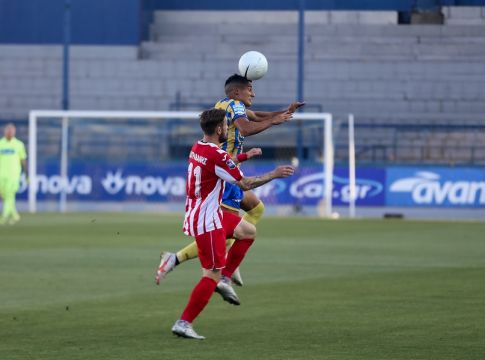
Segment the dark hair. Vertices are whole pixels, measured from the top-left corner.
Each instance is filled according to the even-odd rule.
[[[243,87],[248,85],[251,84],[251,80],[249,80],[245,77],[238,74],[234,74],[229,77],[225,82],[225,92],[227,96],[230,93],[234,87]]]
[[[221,109],[209,109],[211,110],[206,110],[200,114],[200,125],[205,135],[214,135],[216,127],[222,124],[224,120],[226,115],[226,111]]]

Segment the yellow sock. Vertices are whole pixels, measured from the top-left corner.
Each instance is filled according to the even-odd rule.
[[[254,225],[256,225],[262,217],[265,209],[264,204],[261,200],[257,206],[247,212],[246,213],[243,217],[243,219]]]
[[[180,264],[181,263],[191,259],[198,257],[198,250],[196,242],[195,241],[193,242],[176,253],[177,258]]]

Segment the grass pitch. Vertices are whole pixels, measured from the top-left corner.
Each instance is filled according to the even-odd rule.
[[[158,287],[154,285],[153,275],[161,248],[175,250],[189,242],[181,232],[181,217],[162,215],[92,214],[46,215],[24,216],[21,223],[13,227],[0,227],[0,359],[212,359],[387,359],[485,359],[485,224],[399,221],[328,221],[298,218],[265,218],[260,225],[258,238],[241,269],[246,286],[237,289],[243,305],[236,307],[224,303],[216,293],[207,308],[195,323],[195,329],[208,338],[201,342],[175,338],[169,330],[181,312],[190,292],[200,276],[198,261],[191,261],[179,267]]]

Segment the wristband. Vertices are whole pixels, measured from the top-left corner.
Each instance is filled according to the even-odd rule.
[[[248,160],[248,156],[247,153],[240,153],[242,154],[238,154],[237,157],[238,162],[243,162],[247,160]]]

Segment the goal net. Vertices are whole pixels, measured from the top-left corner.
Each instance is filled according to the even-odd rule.
[[[200,112],[185,111],[138,112],[130,111],[39,111],[30,111],[29,120],[29,185],[25,187],[30,212],[46,211],[182,211],[185,198],[187,156],[192,144],[202,136],[197,118]],[[245,139],[245,149],[261,147],[264,155],[241,164],[244,173],[248,176],[270,171],[276,165],[291,163],[298,166],[297,174],[287,179],[278,179],[254,190],[264,202],[269,212],[276,214],[288,214],[294,212],[332,216],[332,190],[333,166],[332,115],[327,113],[297,113],[291,121]]]

